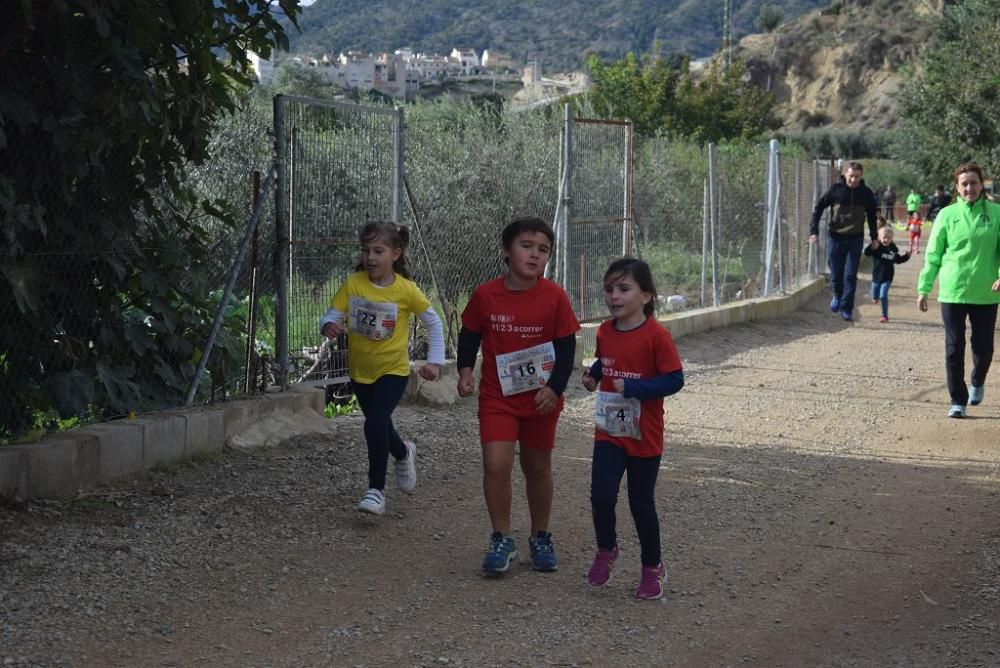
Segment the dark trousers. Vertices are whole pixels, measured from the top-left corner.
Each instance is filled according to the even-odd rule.
[[[977,387],[984,385],[992,360],[994,349],[994,331],[997,319],[998,305],[984,305],[941,303],[941,309],[945,332],[945,344],[947,383],[952,404],[967,406],[969,396],[964,374],[966,318],[968,318],[971,329],[970,341],[972,352],[973,367],[970,382]]]
[[[621,479],[628,472],[627,484],[629,504],[636,528],[641,548],[641,563],[645,566],[657,566],[661,561],[660,533],[654,495],[661,457],[640,458],[628,456],[623,449],[607,441],[596,441],[594,445],[592,468],[591,491],[592,512],[598,548],[611,550],[617,543],[615,510]]]
[[[839,310],[849,314],[853,312],[859,263],[864,243],[863,237],[837,238],[830,236],[829,241],[828,263],[830,271],[832,292],[834,296],[839,302]]]
[[[393,375],[384,375],[371,384],[352,382],[353,390],[365,417],[364,431],[368,449],[369,471],[369,487],[384,491],[387,467],[387,458],[390,453],[397,459],[405,459],[407,452],[392,422],[392,414],[402,397],[408,383],[408,377]]]

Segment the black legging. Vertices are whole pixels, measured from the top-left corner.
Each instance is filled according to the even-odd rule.
[[[611,550],[617,543],[615,508],[622,476],[628,471],[627,485],[630,509],[635,523],[641,550],[641,562],[643,566],[657,566],[661,561],[661,551],[659,525],[655,502],[655,486],[661,460],[660,456],[645,458],[628,456],[623,449],[607,441],[596,441],[594,445],[591,482],[591,498],[593,518],[598,548]]]
[[[945,331],[945,342],[947,383],[952,404],[964,406],[968,403],[969,395],[964,373],[966,317],[968,318],[971,329],[970,341],[972,352],[973,367],[970,382],[977,387],[984,385],[993,358],[994,346],[994,331],[997,319],[998,305],[983,305],[952,303],[941,303],[941,310]]]
[[[408,377],[393,375],[384,375],[370,385],[352,381],[352,385],[359,404],[365,416],[364,431],[368,448],[369,470],[369,488],[384,490],[389,453],[396,459],[405,459],[407,452],[392,422],[392,414],[402,397],[408,384]]]

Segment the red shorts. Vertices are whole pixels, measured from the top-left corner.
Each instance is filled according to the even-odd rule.
[[[920,231],[910,231],[909,236],[910,239],[914,239],[914,238],[918,239],[922,236]]]
[[[521,416],[499,403],[491,401],[479,403],[479,425],[481,444],[493,442],[518,442],[525,448],[540,450],[550,450],[554,448],[557,425],[562,407],[562,400],[550,414],[526,417]]]

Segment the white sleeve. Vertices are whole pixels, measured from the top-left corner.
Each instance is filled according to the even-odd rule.
[[[428,332],[428,362],[436,364],[442,364],[445,362],[444,337],[443,326],[441,320],[431,306],[418,316]]]
[[[344,313],[335,308],[331,307],[320,320],[319,326],[321,331],[326,324],[329,323],[342,324],[344,320]]]

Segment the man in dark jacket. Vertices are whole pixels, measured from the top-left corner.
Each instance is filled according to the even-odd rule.
[[[866,218],[871,242],[875,244],[877,239],[876,208],[874,194],[865,184],[863,178],[863,166],[857,162],[849,162],[840,181],[834,184],[818,201],[813,212],[810,229],[810,242],[815,243],[819,229],[819,223],[825,209],[830,208],[828,260],[833,296],[830,306],[832,312],[837,313],[846,321],[852,320],[859,262],[865,242],[864,235]]]
[[[943,186],[939,185],[936,190],[930,201],[927,217],[928,220],[933,222],[938,212],[946,206],[948,206],[951,202],[950,196],[946,195]]]
[[[896,200],[896,195],[891,185],[887,185],[885,192],[882,194],[881,205],[883,209],[883,214],[886,219],[891,221],[895,221],[895,215],[894,215]]]

